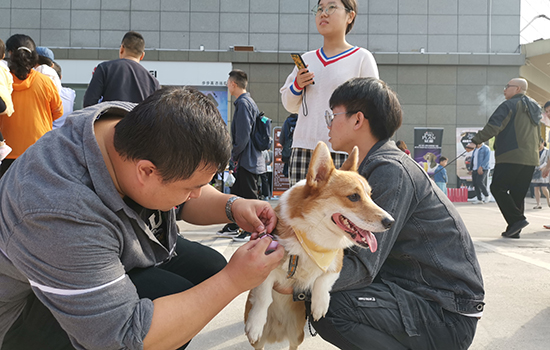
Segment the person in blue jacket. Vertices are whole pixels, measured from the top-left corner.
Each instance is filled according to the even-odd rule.
[[[447,166],[448,158],[441,156],[439,160],[439,164],[434,173],[434,181],[439,188],[447,195],[447,186],[448,180],[447,173],[445,167]]]
[[[473,151],[471,159],[471,169],[470,174],[471,174],[477,200],[472,203],[476,204],[487,203],[489,200],[489,194],[487,190],[487,177],[489,169],[490,151],[489,147],[483,143],[479,143]]]

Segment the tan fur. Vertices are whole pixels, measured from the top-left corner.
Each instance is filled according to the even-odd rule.
[[[279,294],[271,288],[276,283],[283,288],[291,287],[295,290],[311,290],[312,296],[311,307],[313,319],[317,320],[325,315],[328,310],[330,298],[329,291],[339,275],[343,262],[343,249],[359,243],[351,235],[333,221],[333,214],[342,215],[359,228],[375,232],[382,232],[387,228],[388,220],[393,222],[391,216],[375,204],[370,198],[371,189],[366,180],[357,173],[358,163],[358,151],[356,146],[340,170],[335,169],[327,146],[320,141],[313,154],[306,180],[301,181],[284,194],[275,210],[279,220],[273,234],[285,249],[285,256],[277,269],[273,270],[264,283],[250,292],[245,309],[245,330],[250,342],[256,350],[262,349],[266,343],[280,342],[288,339],[290,345],[289,349],[294,350],[303,342],[305,321],[305,302],[292,302],[292,295]],[[294,230],[305,232],[309,240],[324,248],[337,251],[336,256],[325,273],[308,255],[299,243]],[[287,278],[290,255],[299,255],[298,266],[293,277]],[[361,198],[352,201],[349,196],[356,194]]]
[[[437,156],[434,154],[430,152],[427,152],[423,157],[428,163],[429,164],[429,168],[435,168],[437,165]]]

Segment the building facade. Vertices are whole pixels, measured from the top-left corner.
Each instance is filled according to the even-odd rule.
[[[289,53],[313,50],[322,46],[322,37],[317,33],[314,16],[310,10],[318,3],[313,0],[4,0],[0,0],[0,37],[5,40],[15,33],[28,33],[39,45],[51,48],[62,65],[73,67],[79,61],[97,62],[117,58],[121,39],[125,32],[132,30],[140,32],[146,39],[146,54],[144,65],[167,62],[187,64],[180,69],[173,65],[169,69],[181,76],[182,85],[190,83],[185,79],[194,63],[209,62],[219,69],[218,63],[245,70],[249,75],[249,90],[262,111],[274,119],[275,125],[281,125],[288,114],[280,102],[279,90],[293,66]],[[483,127],[492,112],[503,100],[503,87],[510,79],[520,75],[520,68],[526,62],[520,46],[521,0],[358,0],[359,9],[355,25],[347,38],[349,43],[364,47],[373,52],[379,66],[380,77],[397,92],[404,111],[404,123],[394,138],[413,144],[413,127],[443,127],[444,131],[442,154],[453,160],[456,155],[456,127]],[[223,84],[228,75],[212,78],[194,77],[195,81],[212,83],[217,90],[224,89]],[[83,83],[65,75],[76,75],[72,67],[64,76],[79,92],[79,98],[85,89]],[[235,51],[236,46],[244,46],[254,51]],[[454,163],[448,167],[448,174],[455,174]],[[455,177],[450,176],[450,187],[457,184]]]

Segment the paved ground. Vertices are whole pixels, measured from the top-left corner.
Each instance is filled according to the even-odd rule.
[[[527,198],[526,203],[526,216],[531,224],[524,229],[519,240],[501,238],[500,234],[506,225],[495,203],[476,205],[469,203],[457,203],[456,205],[468,228],[474,241],[483,273],[486,291],[486,307],[484,315],[478,324],[477,334],[470,349],[475,350],[489,349],[524,350],[546,350],[550,348],[550,231],[541,226],[546,223],[550,224],[550,208],[545,207],[541,210],[530,209],[535,205],[534,199]],[[241,294],[204,328],[191,343],[188,350],[207,350],[252,349],[244,333],[243,315],[246,294]],[[222,225],[199,227],[180,223],[186,237],[211,246],[219,251],[229,259],[232,254],[241,244],[225,238],[216,238],[215,233]],[[313,337],[308,335],[300,350],[326,350],[337,348],[321,340],[319,336]],[[289,349],[286,343],[267,345],[266,350]]]

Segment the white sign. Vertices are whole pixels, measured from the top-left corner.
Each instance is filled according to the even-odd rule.
[[[171,85],[180,86],[184,85],[201,86],[225,86],[226,81],[229,73],[232,69],[231,62],[177,62],[155,61],[142,61],[141,64],[156,77],[161,85]],[[95,67],[103,61],[97,60],[65,60],[61,59],[56,61],[61,66],[63,74],[62,81],[65,84],[89,84]]]

